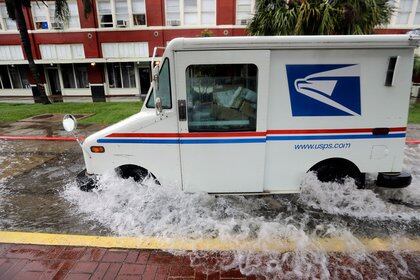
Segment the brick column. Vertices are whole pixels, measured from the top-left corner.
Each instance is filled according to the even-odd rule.
[[[217,7],[217,19],[216,21],[217,25],[233,25],[235,24],[236,14],[236,0],[216,0],[217,2],[216,9]]]
[[[86,16],[85,17],[84,9],[83,0],[78,0],[77,2],[81,28],[95,28],[98,26],[97,21],[97,16],[96,1],[94,0],[91,1],[92,5],[92,11]]]
[[[164,26],[165,18],[164,13],[165,15],[165,8],[164,10],[165,4],[165,0],[146,0],[146,9],[147,25],[150,26]]]

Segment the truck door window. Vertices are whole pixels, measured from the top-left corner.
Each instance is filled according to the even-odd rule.
[[[169,61],[166,57],[163,64],[161,67],[159,74],[159,84],[157,93],[155,94],[155,98],[160,97],[162,102],[162,107],[165,109],[169,109],[172,107],[171,104],[171,93],[170,74]],[[155,108],[155,102],[153,93],[153,89],[146,104],[147,109],[148,108]]]
[[[190,132],[219,131],[256,131],[257,92],[257,79],[258,69],[256,65],[252,64],[216,64],[214,65],[190,65],[186,70],[187,109],[188,111],[188,127]]]

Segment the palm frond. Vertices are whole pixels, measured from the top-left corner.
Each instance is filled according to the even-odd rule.
[[[256,12],[251,22],[248,26],[248,33],[252,35],[301,35],[305,34],[309,35],[352,34],[371,34],[376,27],[388,24],[395,9],[394,4],[388,0],[257,0],[256,5]]]
[[[67,0],[55,0],[55,18],[62,22],[67,23],[69,19],[70,13],[68,5]]]

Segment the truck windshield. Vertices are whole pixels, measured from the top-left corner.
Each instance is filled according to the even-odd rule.
[[[162,107],[165,109],[169,109],[172,107],[171,104],[171,91],[170,76],[169,59],[165,58],[164,62],[160,70],[159,75],[159,80],[158,89],[155,95],[156,98],[160,96],[162,103]],[[146,104],[147,109],[148,108],[155,108],[155,101],[153,93],[153,88]]]

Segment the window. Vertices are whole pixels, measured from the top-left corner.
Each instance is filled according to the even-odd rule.
[[[166,0],[166,23],[168,26],[191,25],[216,25],[216,0]]]
[[[255,4],[255,0],[237,0],[236,13],[236,24],[239,25],[247,25],[249,21],[252,17],[254,12]]]
[[[3,65],[1,66],[0,67],[0,89],[20,89],[29,87],[29,82],[27,78],[28,66],[22,65],[13,65],[9,66]]]
[[[55,18],[55,2],[48,1],[44,3],[40,2],[37,6],[37,4],[32,5],[32,11],[34,24],[36,29],[46,29],[44,30],[53,29],[62,29],[66,28],[73,29],[80,28],[80,23],[77,2],[75,1],[68,1],[69,15],[67,22],[63,22]]]
[[[258,70],[256,65],[252,64],[236,64],[226,65],[191,65],[186,70],[187,110],[188,108],[188,126],[190,132],[213,131],[256,131],[257,96],[257,78]]]
[[[405,25],[408,24],[409,18],[411,12],[413,1],[414,0],[400,0],[399,3],[398,11],[397,15],[397,19],[396,23],[401,25]]]
[[[87,67],[89,67],[85,64],[65,64],[61,65],[61,72],[63,80],[63,84],[64,88],[88,88],[89,86],[87,71]]]
[[[216,23],[215,9],[216,9],[215,5],[213,0],[202,0],[202,7],[201,20],[201,24],[206,25],[215,25]]]
[[[162,102],[162,108],[166,109],[170,109],[172,107],[171,104],[171,92],[170,73],[170,69],[169,60],[166,58],[160,70],[159,75],[159,80],[157,93],[154,96],[153,91],[152,91],[147,102],[146,107],[149,108],[154,108],[155,106],[155,102],[154,97],[160,97]]]
[[[136,83],[134,67],[134,63],[108,63],[107,66],[108,80],[110,88],[136,88]]]
[[[128,26],[128,9],[127,0],[115,0],[115,4],[116,24],[117,27],[123,27],[123,28]]]
[[[414,20],[414,25],[420,25],[420,1],[419,1],[416,8]]]
[[[1,18],[0,25],[0,29],[5,30],[17,30],[16,22],[15,21],[10,19],[8,15],[7,10],[5,4],[0,4],[0,10]]]
[[[98,10],[100,25],[100,27],[113,27],[113,19],[111,7],[111,1],[109,0],[98,0]]]
[[[68,28],[73,29],[80,28],[80,22],[78,8],[77,2],[70,2],[69,0],[68,4],[69,10],[69,15]]]
[[[105,28],[110,28],[114,27],[123,28],[129,27],[146,25],[145,0],[98,0],[98,12],[100,27]]]
[[[132,0],[132,4],[133,20],[133,24],[137,26],[138,25],[146,25],[146,19],[145,4],[145,0]]]
[[[42,4],[38,5],[32,5],[32,10],[35,27],[37,29],[49,29],[48,19],[47,14],[48,16],[48,10],[46,10],[46,7]]]
[[[184,24],[187,25],[197,25],[198,23],[198,16],[197,1],[199,0],[184,0]]]
[[[181,0],[166,0],[166,19],[167,25],[173,26],[177,26],[181,24],[180,17],[180,5],[179,1]]]

